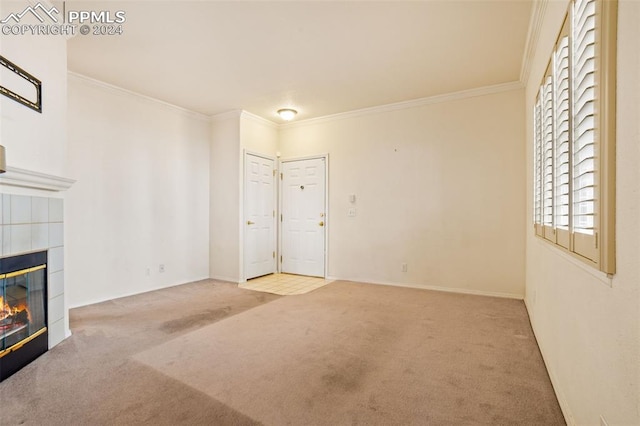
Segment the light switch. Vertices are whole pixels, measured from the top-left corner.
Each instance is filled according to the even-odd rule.
[[[356,208],[349,208],[348,213],[348,217],[355,217],[356,215]]]
[[[355,203],[356,201],[356,195],[354,194],[350,194],[349,197],[349,202],[351,203]]]

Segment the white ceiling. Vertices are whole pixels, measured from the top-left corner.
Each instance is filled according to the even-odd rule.
[[[71,71],[208,115],[243,109],[275,122],[280,122],[275,110],[291,106],[299,111],[298,120],[519,80],[531,11],[532,0],[430,0],[405,2],[343,1],[237,1],[231,2],[197,1],[115,1],[66,2],[67,10],[125,10],[127,19],[123,26],[124,34],[117,36],[78,35],[69,41],[68,62]]]

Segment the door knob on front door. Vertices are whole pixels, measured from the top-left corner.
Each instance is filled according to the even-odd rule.
[[[256,224],[252,221],[247,221],[247,225],[251,225]]]
[[[320,221],[319,224],[319,226],[322,226],[320,227],[324,226],[324,221]]]

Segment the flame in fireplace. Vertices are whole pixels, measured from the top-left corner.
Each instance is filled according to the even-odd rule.
[[[23,323],[31,321],[30,313],[27,307],[24,303],[20,303],[12,306],[5,302],[2,296],[0,296],[0,330],[13,327],[17,323]],[[23,321],[26,319],[28,321]]]

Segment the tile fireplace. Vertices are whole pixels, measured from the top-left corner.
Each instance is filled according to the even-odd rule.
[[[1,378],[13,373],[13,352],[20,350],[34,358],[57,345],[70,335],[68,324],[68,313],[65,301],[64,236],[63,192],[69,189],[74,181],[66,178],[8,166],[6,173],[0,174],[0,296],[3,300],[0,304],[0,328]]]

